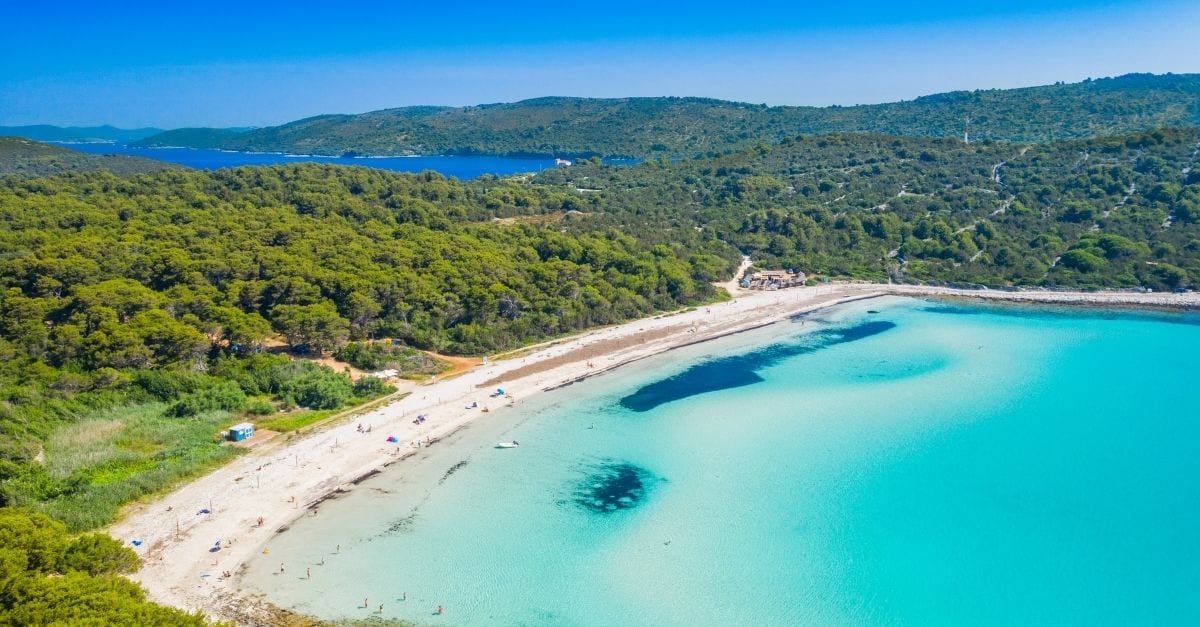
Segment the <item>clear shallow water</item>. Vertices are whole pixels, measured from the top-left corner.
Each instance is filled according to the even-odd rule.
[[[1200,617],[1200,415],[1195,398],[1200,328],[1194,315],[1054,314],[1038,310],[951,306],[891,298],[854,304],[807,319],[676,351],[492,414],[455,439],[366,482],[272,540],[270,557],[251,564],[242,586],[286,606],[327,618],[370,616],[384,602],[384,615],[428,623],[473,625],[906,624],[1196,624]],[[523,442],[518,450],[491,449],[502,438]],[[281,561],[288,563],[287,576],[273,574]],[[311,566],[313,580],[295,575]]]
[[[553,159],[512,158],[483,156],[352,157],[342,157],[239,152],[183,148],[143,148],[104,143],[71,143],[63,145],[72,149],[95,154],[111,154],[144,157],[200,169],[217,169],[244,166],[290,164],[310,162],[367,167],[404,172],[436,171],[448,177],[452,176],[461,179],[470,179],[485,174],[506,175],[539,171],[556,165]]]

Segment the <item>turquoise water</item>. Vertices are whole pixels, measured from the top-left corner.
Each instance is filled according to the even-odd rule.
[[[384,603],[384,616],[455,625],[1198,624],[1200,615],[1200,419],[1196,398],[1200,358],[1200,320],[1194,315],[1068,314],[1043,310],[947,305],[904,298],[855,303],[792,322],[669,353],[495,413],[441,445],[362,484],[272,540],[270,558],[251,564],[242,586],[285,606],[326,618],[368,618]],[[519,449],[494,450],[496,440],[520,440]],[[312,579],[294,575],[301,566],[313,569]],[[289,563],[286,576],[274,574],[280,561]]]

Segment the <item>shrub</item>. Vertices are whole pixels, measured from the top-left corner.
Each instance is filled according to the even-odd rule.
[[[313,369],[292,382],[296,403],[300,406],[313,409],[334,409],[341,406],[349,399],[352,393],[352,386],[349,378],[327,369]]]
[[[385,395],[394,389],[380,378],[372,376],[364,376],[357,381],[353,387],[353,392],[355,396],[369,398]]]
[[[42,514],[4,507],[0,512],[0,625],[52,625],[83,624],[94,625],[184,625],[202,627],[207,624],[203,616],[153,604],[147,601],[145,593],[137,584],[115,575],[134,571],[138,564],[138,557],[118,541],[104,535],[90,534],[71,540],[64,525]]]
[[[276,411],[275,406],[268,400],[260,398],[254,398],[246,402],[244,409],[247,413],[257,416],[264,416],[272,414]]]
[[[335,358],[362,370],[375,371],[387,368],[397,369],[402,374],[435,374],[446,369],[448,365],[422,352],[407,346],[397,346],[384,342],[350,342],[338,349],[334,354]]]
[[[201,389],[210,383],[211,379],[203,374],[183,371],[162,369],[164,370],[139,370],[134,377],[134,383],[143,389],[154,398],[164,401],[174,400],[185,394]]]
[[[7,550],[19,552],[25,570],[44,573],[56,572],[59,567],[68,544],[65,525],[43,514],[27,512],[15,509],[2,509],[0,513],[0,546]]]
[[[111,537],[100,534],[86,534],[75,539],[66,549],[63,555],[62,566],[64,571],[81,571],[91,575],[114,574],[122,574],[132,572],[138,568],[139,562],[136,554]]]
[[[203,412],[222,410],[230,411],[238,409],[245,403],[246,397],[240,386],[230,381],[225,381],[211,387],[200,390],[187,395],[171,405],[168,411],[169,415],[180,417],[194,416]]]
[[[1077,270],[1081,272],[1094,272],[1105,266],[1106,262],[1103,258],[1081,249],[1077,249],[1067,251],[1061,256],[1060,265]]]

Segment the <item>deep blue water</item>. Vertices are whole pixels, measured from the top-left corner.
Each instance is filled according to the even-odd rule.
[[[468,179],[486,174],[507,175],[540,171],[554,166],[554,159],[513,158],[486,156],[424,156],[402,157],[341,157],[239,152],[184,148],[140,148],[118,144],[96,143],[72,143],[60,145],[79,151],[96,154],[110,154],[143,157],[182,165],[193,168],[210,170],[235,167],[304,163],[308,162],[366,167],[402,172],[418,172],[433,170],[446,176]]]
[[[710,392],[750,385],[764,381],[758,372],[788,359],[848,342],[864,339],[894,328],[896,323],[888,321],[866,321],[847,328],[838,327],[817,330],[792,342],[774,344],[744,353],[712,359],[692,366],[683,372],[646,385],[620,400],[621,407],[639,412],[649,411],[663,404]]]

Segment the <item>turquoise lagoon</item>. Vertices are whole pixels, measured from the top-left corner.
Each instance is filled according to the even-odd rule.
[[[852,303],[760,330],[670,352],[488,415],[478,423],[333,500],[270,541],[270,556],[250,564],[241,586],[287,608],[330,619],[382,616],[424,624],[527,625],[1200,624],[1200,318],[1192,314],[1135,314],[966,305],[893,298]],[[496,440],[520,440],[519,449],[495,450]]]

